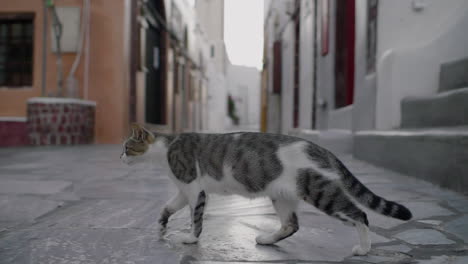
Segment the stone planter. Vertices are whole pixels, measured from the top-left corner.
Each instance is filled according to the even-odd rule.
[[[92,101],[81,100],[77,99],[59,98],[45,98],[40,97],[29,99],[27,103],[27,124],[29,140],[32,145],[60,145],[83,144],[89,144],[94,142],[95,111],[96,103]]]

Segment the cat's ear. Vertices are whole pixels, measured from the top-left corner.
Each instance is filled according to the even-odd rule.
[[[143,127],[141,127],[142,133],[142,140],[150,144],[154,143],[156,140],[156,139],[153,133],[145,128]]]
[[[138,141],[143,142],[150,143],[154,143],[156,139],[152,132],[146,129],[142,126],[136,123],[134,123],[131,125],[132,133],[132,138],[133,138]]]
[[[135,123],[132,123],[131,126],[132,135],[131,136],[133,139],[138,140],[138,141],[142,139],[142,128],[139,124]]]

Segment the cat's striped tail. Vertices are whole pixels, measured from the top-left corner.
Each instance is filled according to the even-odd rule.
[[[342,162],[337,159],[336,158],[336,162],[338,166],[338,169],[341,175],[341,181],[347,192],[363,205],[381,214],[398,219],[403,220],[409,220],[412,218],[412,214],[409,209],[402,205],[392,201],[389,201],[375,194],[364,185],[346,168]]]

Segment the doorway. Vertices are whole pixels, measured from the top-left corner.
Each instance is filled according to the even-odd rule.
[[[301,18],[300,13],[300,0],[296,0],[295,3],[294,27],[295,34],[294,45],[294,74],[293,79],[294,77],[293,108],[293,128],[297,128],[299,125],[299,117],[300,105],[299,101],[300,93],[300,61],[300,22]]]
[[[165,72],[164,65],[162,58],[162,54],[164,54],[165,50],[163,45],[162,34],[161,30],[150,25],[147,30],[146,38],[147,69],[145,87],[146,85],[146,95],[145,114],[147,123],[156,124],[166,124],[166,99],[163,77],[163,73]]]
[[[335,108],[341,108],[353,104],[354,90],[354,81],[355,37],[355,0],[341,0],[336,2],[336,17],[335,40]]]

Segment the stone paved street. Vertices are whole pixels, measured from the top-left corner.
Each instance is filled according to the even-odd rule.
[[[161,207],[176,190],[167,177],[168,172],[163,163],[137,167],[128,167],[119,162],[121,147],[114,145],[96,145],[73,147],[10,148],[0,150],[0,263],[87,263],[278,263],[436,263],[457,264],[468,263],[468,198],[436,186],[355,160],[350,156],[341,156],[344,162],[357,177],[378,194],[406,205],[413,211],[414,219],[407,223],[377,215],[368,211],[372,230],[373,249],[367,257],[354,257],[350,254],[352,246],[358,241],[354,228],[346,226],[303,203],[300,209],[299,219],[301,227],[298,233],[274,246],[260,246],[255,244],[255,237],[260,233],[273,231],[279,224],[269,201],[264,199],[250,200],[234,196],[225,197],[210,196],[205,217],[204,230],[198,245],[184,245],[171,242],[171,237],[179,232],[188,232],[189,225],[187,208],[172,217],[166,234],[159,234],[157,220]]]

